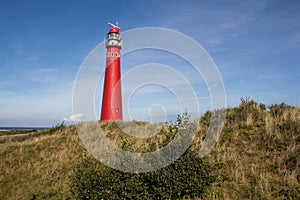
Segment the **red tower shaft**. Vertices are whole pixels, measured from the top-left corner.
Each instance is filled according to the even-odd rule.
[[[107,35],[106,44],[107,51],[106,60],[106,65],[104,83],[103,96],[102,103],[101,116],[100,121],[111,121],[122,120],[122,105],[121,84],[121,80],[120,57],[120,50],[122,47],[122,43],[120,37],[120,32],[118,26],[113,26],[110,30]]]

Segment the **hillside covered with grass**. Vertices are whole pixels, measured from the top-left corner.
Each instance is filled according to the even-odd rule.
[[[199,129],[192,145],[185,154],[171,165],[158,171],[144,174],[130,174],[111,169],[103,165],[93,158],[86,150],[79,137],[75,126],[58,125],[48,130],[22,131],[6,131],[0,132],[0,199],[81,199],[85,198],[98,199],[102,197],[106,199],[235,199],[300,199],[300,109],[283,103],[267,106],[248,99],[243,99],[238,107],[226,109],[226,120],[220,138],[210,154],[203,159],[199,159],[197,155],[210,123],[211,112],[207,112],[197,121]],[[104,123],[100,126],[106,131],[107,136],[114,144],[128,151],[137,151],[146,152],[161,148],[174,138],[178,130],[178,124],[182,118],[179,117],[179,122],[166,124],[157,134],[149,139],[139,139],[124,135],[115,123]],[[148,124],[141,122],[128,122],[144,126]]]

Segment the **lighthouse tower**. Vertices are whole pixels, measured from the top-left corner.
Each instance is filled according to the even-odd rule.
[[[106,64],[103,94],[102,105],[100,121],[111,121],[122,120],[122,104],[121,85],[121,81],[120,58],[120,50],[122,47],[122,42],[120,36],[120,31],[118,26],[111,23],[107,23],[112,26],[107,34],[106,41],[107,54],[106,55]]]

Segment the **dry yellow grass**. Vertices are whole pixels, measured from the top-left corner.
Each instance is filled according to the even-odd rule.
[[[245,101],[239,107],[227,109],[225,125],[220,138],[213,150],[204,160],[215,166],[214,174],[219,178],[207,192],[204,199],[300,199],[300,109],[283,105],[274,106],[271,110],[267,111],[259,104],[252,101]],[[70,198],[68,183],[68,178],[74,166],[84,157],[89,156],[77,134],[76,128],[72,126],[59,129],[16,135],[6,135],[1,132],[0,139],[0,199],[30,199],[34,198],[41,199],[63,199]],[[127,136],[115,129],[113,124],[102,124],[107,131],[107,137],[117,145],[131,151],[148,151],[165,145],[167,140],[173,139],[175,133],[166,126],[162,126],[162,132],[147,139],[139,139]],[[209,123],[209,113],[199,119],[199,129],[192,148],[196,151],[200,148]],[[139,124],[143,126],[148,124]]]
[[[221,138],[207,159],[212,163],[220,167],[216,172],[219,177],[219,182],[214,184],[209,193],[205,199],[300,199],[300,133],[300,112],[299,108],[288,108],[283,110],[281,115],[275,116],[270,112],[259,111],[260,119],[253,120],[251,113],[239,122],[240,126],[234,127],[228,124],[223,130]],[[237,112],[241,112],[244,110],[233,109],[229,109],[227,115],[227,120],[233,117],[236,121],[238,117]]]
[[[83,154],[84,149],[78,137],[74,127],[70,127],[51,135],[43,135],[22,141],[8,142],[0,144],[0,154],[1,158],[0,171],[0,199],[30,199],[35,196],[46,197],[56,196],[57,197],[61,195],[64,196],[68,195],[68,189],[67,184],[68,180],[68,176],[74,166]]]

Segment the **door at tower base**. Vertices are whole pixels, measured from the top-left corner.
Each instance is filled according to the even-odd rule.
[[[120,57],[120,51],[122,44],[120,37],[120,32],[117,26],[110,23],[112,26],[107,35],[106,42],[107,53],[106,58],[106,65],[104,81],[104,85],[102,103],[101,114],[100,121],[113,121],[122,120],[122,107],[121,84],[121,80]]]

